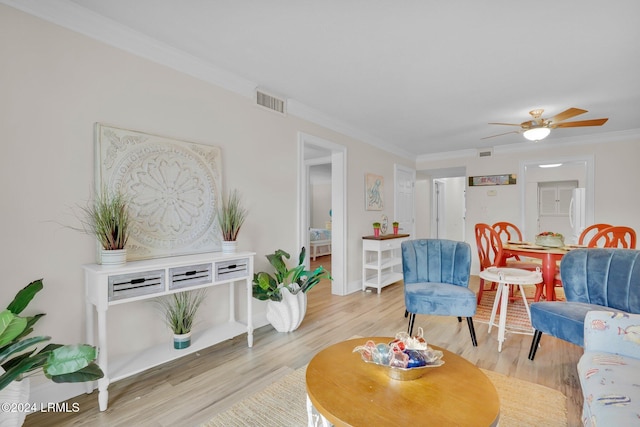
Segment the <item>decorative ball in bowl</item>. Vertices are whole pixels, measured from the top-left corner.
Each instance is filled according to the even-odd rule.
[[[559,233],[549,232],[544,232],[537,235],[535,240],[535,244],[540,246],[551,247],[564,247],[564,240],[563,235]]]
[[[418,336],[410,337],[408,333],[401,332],[396,335],[394,340],[389,343],[376,343],[370,340],[363,345],[355,347],[353,351],[360,353],[363,361],[376,365],[386,373],[392,379],[403,381],[413,380],[422,377],[429,369],[444,365],[442,352],[428,347],[426,342],[422,336],[422,331],[420,327]]]

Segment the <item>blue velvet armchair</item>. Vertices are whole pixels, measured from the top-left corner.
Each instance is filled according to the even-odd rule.
[[[409,317],[408,333],[412,334],[416,314],[422,314],[452,316],[457,316],[460,322],[462,317],[466,317],[473,345],[477,347],[477,342],[472,318],[475,314],[477,305],[475,293],[468,288],[470,275],[471,259],[471,249],[468,243],[449,240],[437,239],[417,239],[403,242],[401,246],[403,267],[405,304]]]
[[[542,334],[548,334],[580,346],[584,347],[584,320],[588,311],[609,308],[628,313],[640,313],[640,250],[605,248],[573,249],[562,258],[560,270],[566,301],[535,302],[530,305],[531,321],[535,331],[529,354],[530,361],[534,359]]]

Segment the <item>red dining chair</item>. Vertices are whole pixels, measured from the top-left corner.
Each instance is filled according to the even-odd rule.
[[[579,237],[578,244],[581,245],[586,245],[595,235],[604,230],[608,228],[612,227],[612,225],[604,223],[597,223],[585,228],[581,233]],[[559,264],[558,267],[558,272],[554,279],[554,287],[561,287],[563,286],[560,273],[559,272]]]
[[[612,225],[603,223],[597,223],[599,224],[594,224],[588,227],[583,230],[579,237],[578,244],[581,245],[585,245],[598,233],[602,231],[607,228],[612,227]]]
[[[507,222],[497,222],[491,226],[500,237],[502,241],[522,241],[522,234],[518,227],[514,224]]]
[[[596,234],[588,243],[587,247],[592,248],[596,247],[615,248],[619,248],[636,249],[636,233],[632,228],[624,226],[614,226],[605,229]]]
[[[513,268],[518,268],[535,271],[540,265],[532,262],[518,261],[506,261],[505,255],[501,240],[497,232],[490,225],[483,223],[479,223],[475,225],[475,235],[480,264],[480,271],[490,267],[499,266]],[[496,290],[495,283],[492,283],[490,288],[485,288],[486,285],[484,279],[481,278],[478,293],[478,298],[477,303],[480,303],[484,290]]]
[[[522,233],[516,225],[509,222],[498,222],[492,225],[492,227],[496,232],[502,242],[515,241],[522,242]],[[520,259],[518,255],[512,255],[507,257],[507,259],[512,258],[519,261]]]
[[[480,272],[488,268],[494,266],[498,266],[502,264],[504,255],[500,238],[495,230],[487,224],[481,223],[475,224],[475,233],[477,249],[480,263]],[[477,297],[477,304],[480,304],[483,292],[486,290],[496,290],[496,284],[492,282],[490,288],[485,289],[485,283],[484,279],[480,278],[480,284]]]

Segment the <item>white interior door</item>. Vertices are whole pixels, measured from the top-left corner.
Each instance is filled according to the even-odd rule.
[[[415,189],[415,170],[396,164],[394,169],[395,191],[394,216],[393,221],[399,222],[399,233],[410,234],[413,238],[415,235],[415,209],[414,205]]]

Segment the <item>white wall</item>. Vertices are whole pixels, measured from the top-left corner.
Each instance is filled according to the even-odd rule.
[[[464,221],[465,198],[464,194],[465,190],[465,177],[456,177],[452,178],[441,178],[445,183],[445,200],[446,224],[445,238],[452,240],[464,240],[465,236]]]
[[[311,185],[311,228],[326,228],[326,223],[332,219],[329,213],[331,209],[331,182],[327,183],[317,183]]]
[[[94,262],[94,239],[58,225],[73,223],[70,207],[89,199],[93,186],[93,127],[96,122],[222,147],[223,187],[240,189],[250,214],[239,236],[239,250],[255,250],[257,271],[269,268],[264,255],[280,248],[297,254],[297,151],[298,131],[314,135],[347,147],[348,281],[359,281],[361,273],[361,235],[371,234],[370,225],[380,215],[364,211],[364,173],[370,172],[385,176],[385,214],[392,216],[394,162],[413,167],[412,162],[353,139],[292,116],[283,117],[253,105],[251,100],[10,8],[0,4],[0,26],[3,36],[0,43],[2,99],[0,103],[0,125],[3,151],[0,157],[0,169],[2,209],[0,219],[4,227],[0,256],[4,283],[0,290],[0,304],[7,304],[18,290],[34,279],[44,278],[45,288],[29,307],[30,314],[44,312],[48,314],[36,326],[36,333],[51,335],[56,342],[71,343],[84,341],[84,283],[81,265]],[[150,303],[133,303],[109,309],[110,353],[114,355],[163,341],[170,345],[170,336]],[[202,312],[210,314],[212,321],[226,320],[226,308],[216,302],[225,300],[226,291],[221,289],[210,296]],[[254,300],[257,317],[264,313],[264,303]]]

